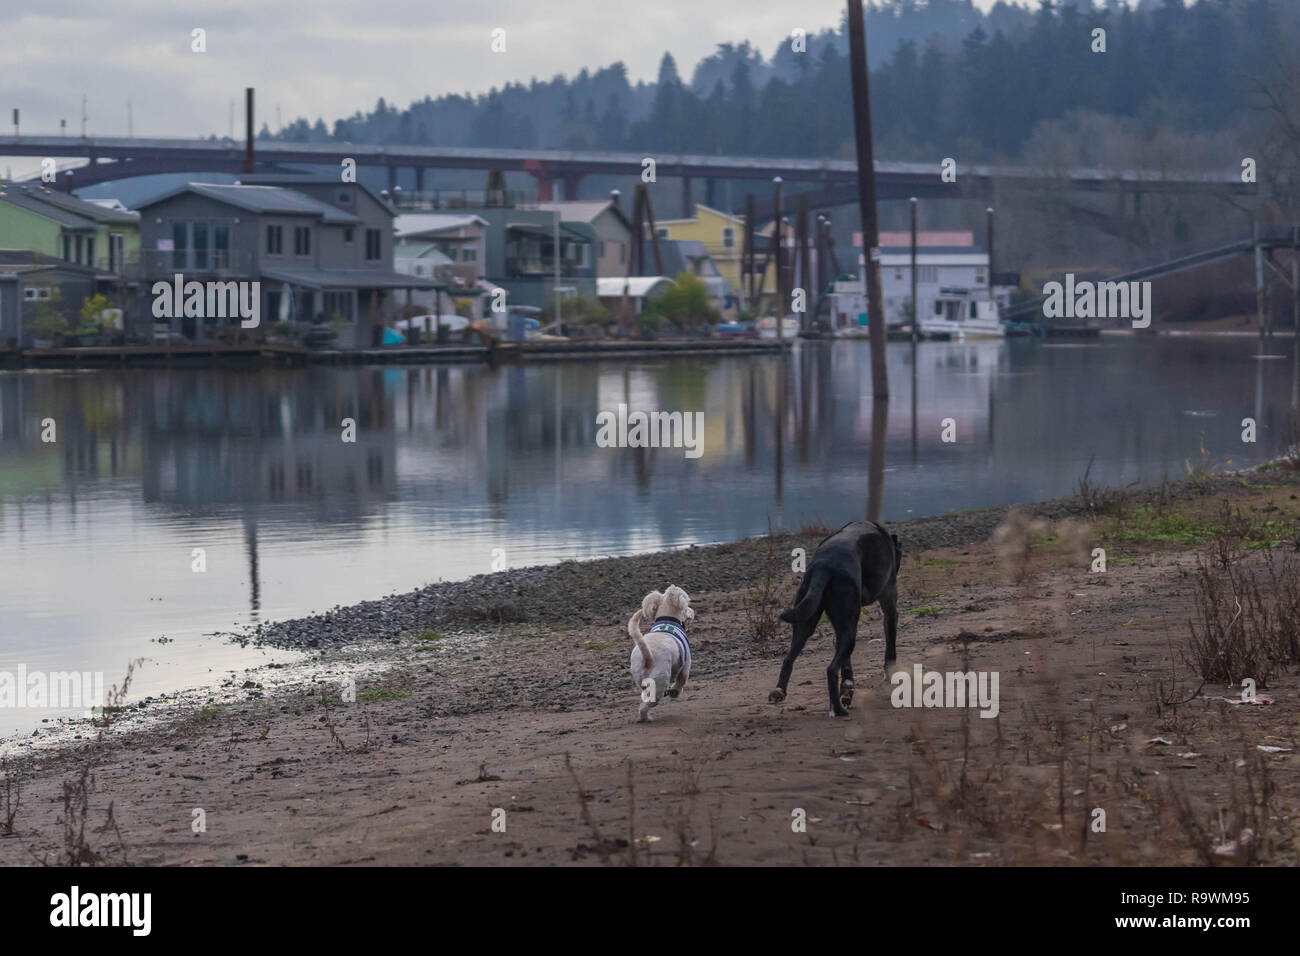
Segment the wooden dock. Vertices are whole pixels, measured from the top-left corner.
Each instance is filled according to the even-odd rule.
[[[306,347],[277,343],[229,345],[214,344],[137,346],[93,346],[22,350],[19,362],[24,367],[57,367],[80,368],[184,365],[263,364],[287,366],[305,366],[311,353]]]
[[[493,350],[494,360],[531,362],[540,361],[595,359],[606,360],[660,358],[690,355],[722,355],[777,354],[792,347],[793,339],[788,338],[782,341],[774,339],[694,339],[638,341],[618,340],[568,341],[530,341],[519,343],[498,343]]]
[[[493,350],[484,346],[467,346],[402,346],[353,350],[314,350],[309,353],[309,361],[313,364],[342,365],[380,364],[426,364],[484,362],[489,361]]]
[[[265,365],[302,368],[310,364],[328,365],[423,364],[568,361],[586,359],[617,360],[647,359],[682,356],[776,354],[791,347],[793,340],[741,339],[686,339],[649,341],[535,341],[516,343],[496,341],[486,345],[400,346],[347,350],[331,349],[317,350],[282,343],[64,347],[45,349],[0,349],[0,366],[46,368],[173,367],[189,368],[231,365]]]

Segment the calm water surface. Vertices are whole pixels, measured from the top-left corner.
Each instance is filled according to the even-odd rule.
[[[102,670],[111,685],[133,657],[149,658],[134,687],[141,695],[222,680],[231,671],[290,654],[240,648],[212,635],[265,620],[288,617],[491,570],[496,548],[511,567],[728,540],[818,520],[834,526],[864,510],[873,419],[867,343],[801,343],[791,357],[706,357],[505,367],[329,368],[247,371],[0,372],[0,670]],[[1239,468],[1275,456],[1284,448],[1291,372],[1289,339],[1267,349],[1288,359],[1261,359],[1252,339],[1108,337],[1093,341],[922,343],[914,368],[909,344],[890,343],[891,400],[885,434],[884,519],[1043,499],[1073,492],[1091,457],[1093,479],[1111,485],[1181,477],[1187,461]],[[680,449],[608,449],[595,445],[597,412],[623,403],[639,409],[704,411],[703,456],[689,460]],[[57,712],[0,707],[0,734],[27,731]],[[1260,423],[1257,445],[1239,440],[1245,416]],[[357,442],[341,441],[342,419],[357,421]],[[56,420],[57,442],[40,441],[45,418]],[[941,421],[955,421],[956,442],[941,441]],[[207,572],[191,571],[195,548],[205,550]]]

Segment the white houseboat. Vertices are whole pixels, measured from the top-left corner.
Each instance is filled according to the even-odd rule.
[[[918,329],[922,336],[934,338],[998,338],[1005,334],[1000,318],[1001,310],[1008,303],[1011,289],[997,287],[989,297],[988,253],[975,248],[971,232],[950,231],[918,233],[917,271]],[[911,274],[910,234],[903,232],[885,232],[881,234],[880,266],[886,327],[891,330],[905,330],[910,320]],[[831,298],[831,325],[836,335],[855,336],[867,334],[864,257],[859,255],[858,280],[834,283]],[[860,245],[860,235],[855,234],[854,243]]]

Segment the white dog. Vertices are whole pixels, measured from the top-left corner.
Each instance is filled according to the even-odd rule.
[[[648,712],[665,695],[676,698],[688,679],[691,663],[690,647],[685,634],[685,627],[695,616],[686,591],[670,585],[665,592],[652,591],[643,598],[642,606],[629,620],[627,628],[636,645],[631,653],[630,672],[642,695],[638,721],[649,721]],[[642,626],[652,624],[649,631],[643,634]]]

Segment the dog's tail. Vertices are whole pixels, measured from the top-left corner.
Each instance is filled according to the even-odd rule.
[[[824,591],[829,579],[829,573],[821,567],[814,567],[808,576],[808,589],[803,598],[791,609],[783,612],[778,616],[781,620],[792,623],[805,622],[813,618],[820,611]]]
[[[628,621],[627,629],[628,633],[633,639],[642,656],[644,669],[649,670],[653,665],[653,657],[648,646],[644,641],[640,626],[642,614],[638,609]]]

